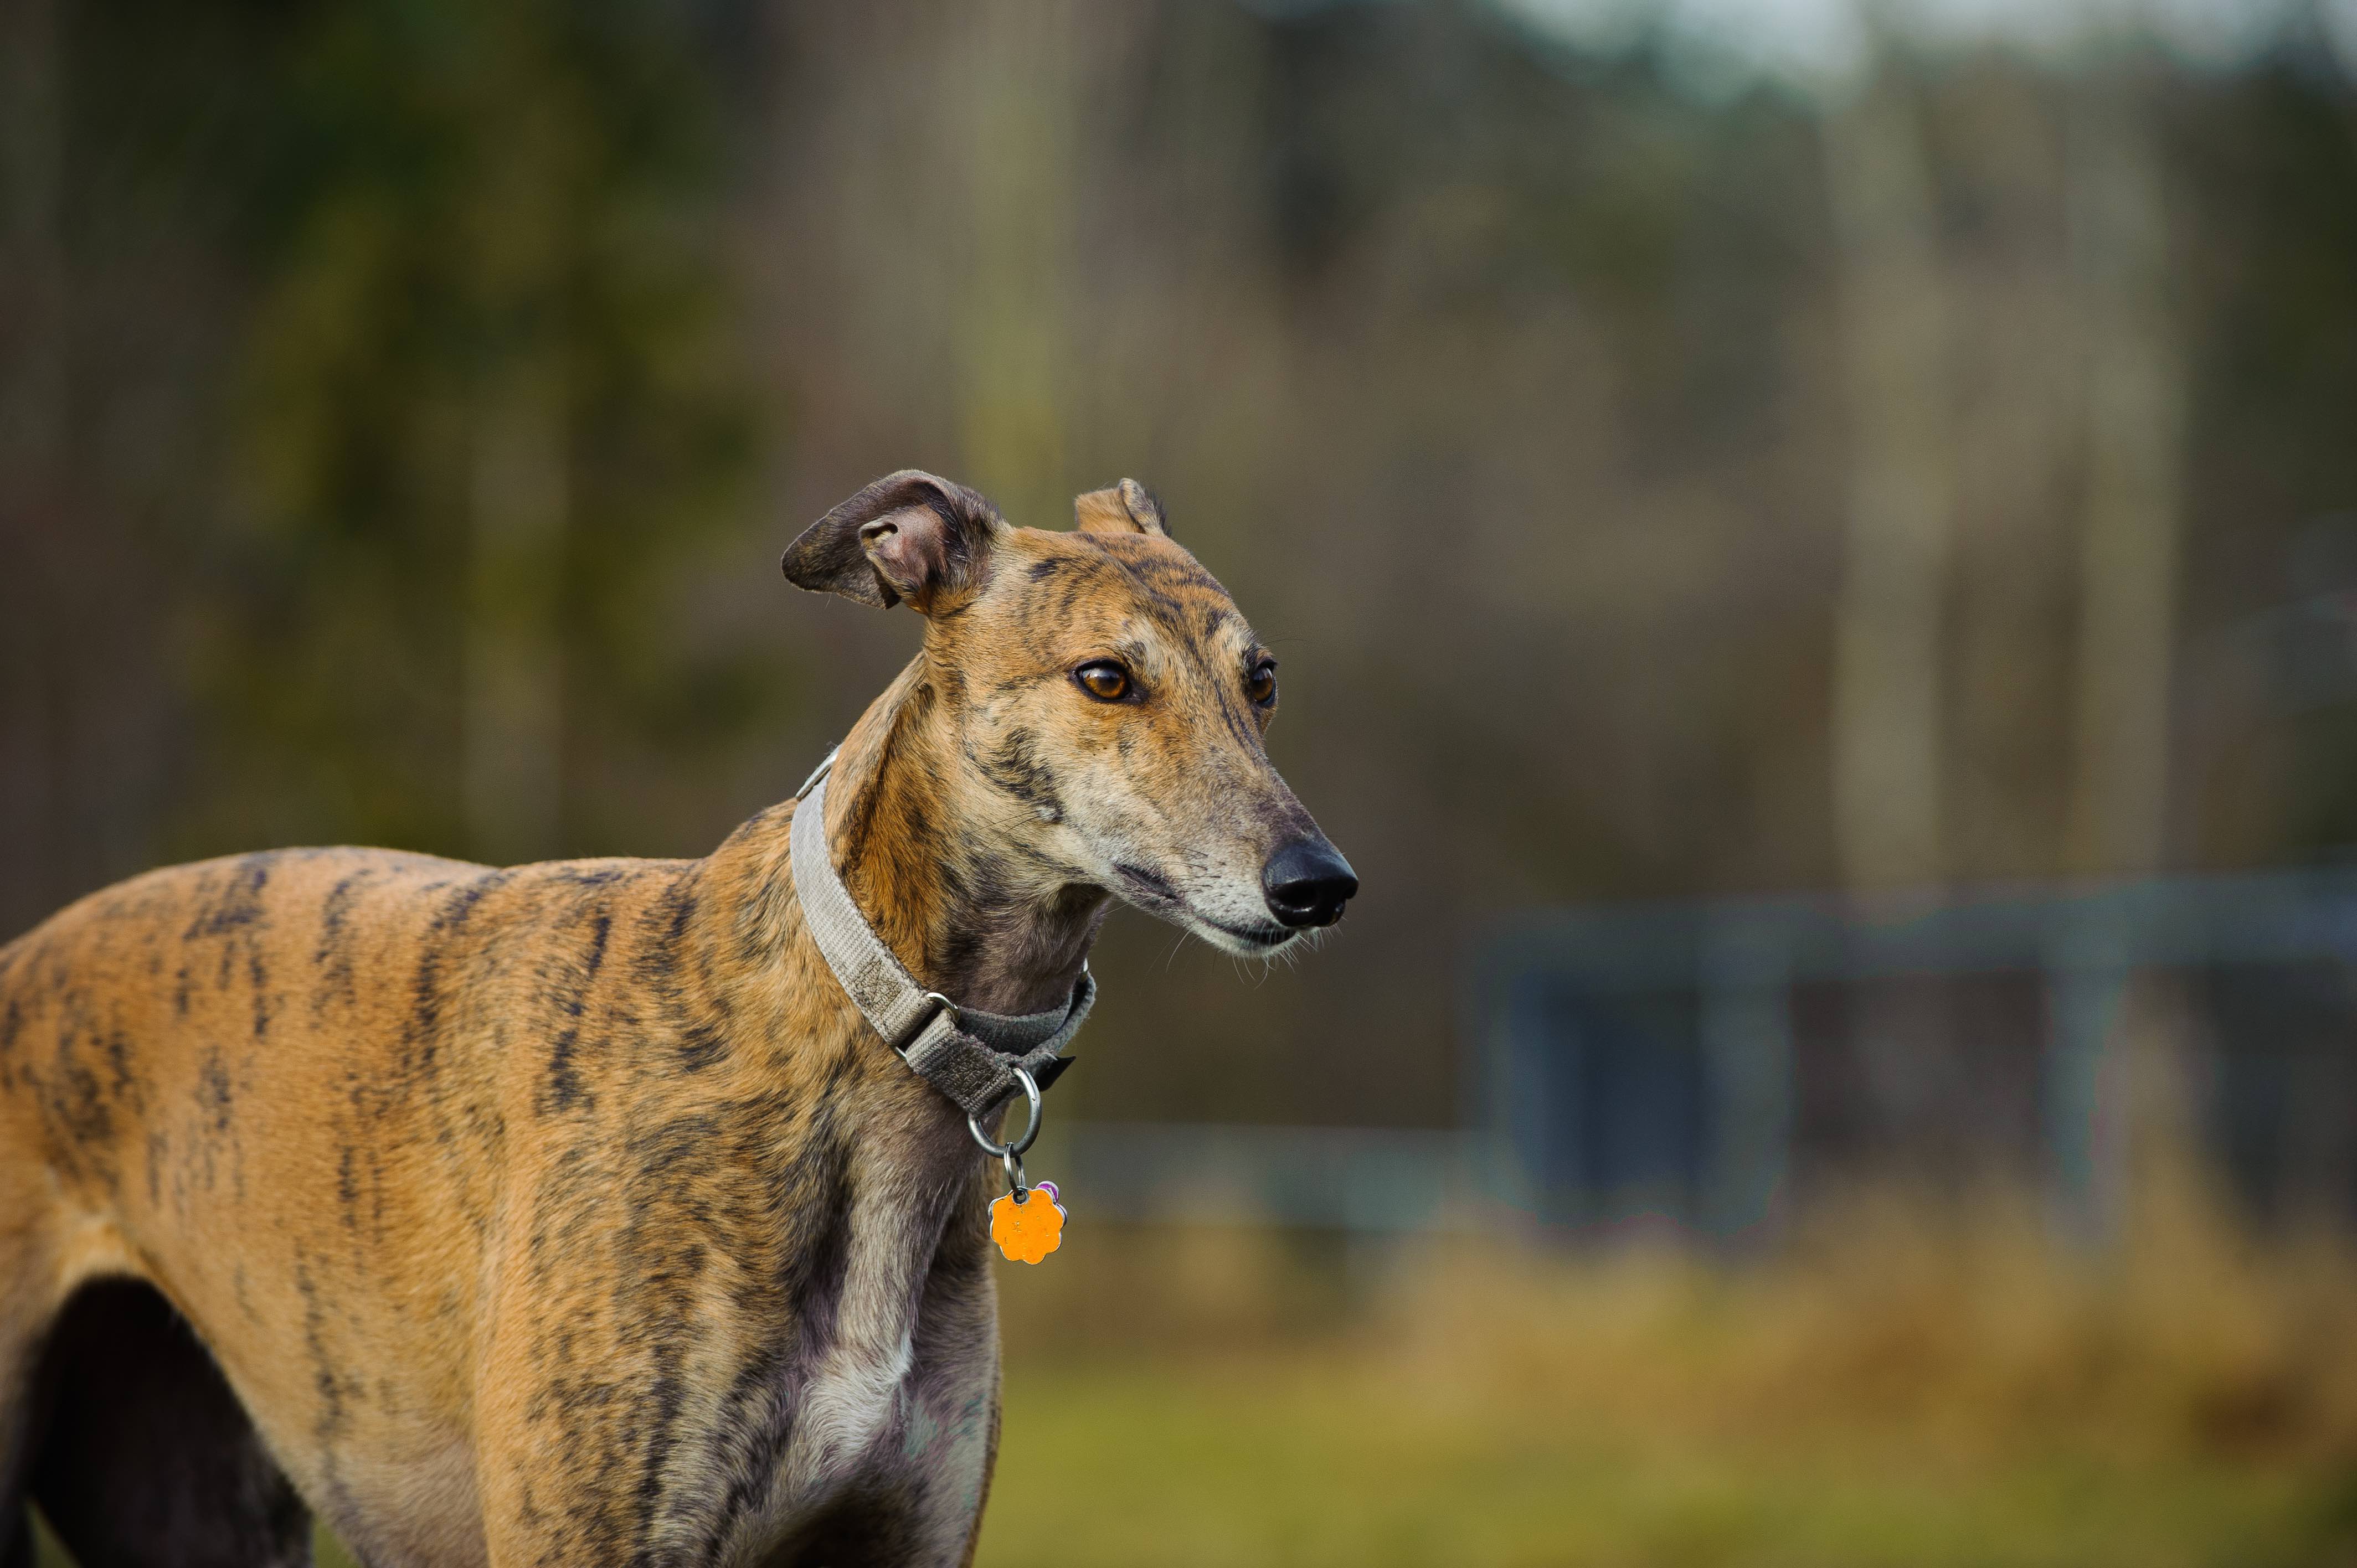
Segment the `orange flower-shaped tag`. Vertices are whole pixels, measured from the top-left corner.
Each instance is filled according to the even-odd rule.
[[[1059,1201],[1059,1191],[1051,1181],[1034,1184],[1026,1201],[1018,1203],[1012,1193],[1002,1195],[991,1204],[991,1237],[1009,1260],[1036,1264],[1060,1247],[1065,1214]]]

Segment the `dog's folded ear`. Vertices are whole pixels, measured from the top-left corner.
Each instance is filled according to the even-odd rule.
[[[1134,479],[1123,478],[1117,486],[1078,495],[1074,504],[1077,531],[1085,532],[1112,533],[1135,532],[1168,536],[1168,530],[1159,500],[1150,490]]]
[[[881,608],[905,600],[926,615],[980,585],[991,544],[1006,525],[988,500],[972,489],[919,470],[907,468],[873,482],[831,510],[793,541],[780,561],[785,576],[801,588],[835,593]]]

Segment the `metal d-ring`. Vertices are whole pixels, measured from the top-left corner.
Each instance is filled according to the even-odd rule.
[[[976,1118],[969,1115],[969,1128],[974,1138],[985,1152],[1000,1156],[1008,1165],[1010,1183],[1019,1187],[1019,1156],[1032,1145],[1040,1129],[1042,1113],[1040,1091],[1034,1078],[1022,1067],[1012,1067],[1010,1070],[1023,1087],[1028,1100],[1028,1124],[1021,1138],[1002,1143],[993,1141],[985,1134]]]

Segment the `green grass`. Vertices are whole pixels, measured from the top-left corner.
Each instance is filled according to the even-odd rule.
[[[1655,1565],[1682,1568],[1917,1564],[1982,1568],[2164,1568],[2352,1562],[2343,1474],[2332,1466],[2104,1459],[2078,1452],[2014,1453],[1961,1462],[1939,1445],[1831,1434],[1673,1440],[1586,1423],[1443,1406],[1386,1386],[1377,1369],[1327,1366],[1297,1373],[1275,1368],[1016,1367],[1009,1375],[1002,1458],[980,1556],[986,1568],[1204,1564],[1262,1565]]]

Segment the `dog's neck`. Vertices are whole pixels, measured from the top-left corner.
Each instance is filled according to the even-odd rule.
[[[872,927],[921,984],[967,1006],[1000,1013],[1035,1013],[1067,1002],[1111,903],[1110,895],[1087,885],[1054,883],[1018,867],[974,808],[985,785],[966,764],[956,729],[963,696],[954,684],[920,653],[854,726],[835,759],[826,792],[828,841],[844,884]]]

